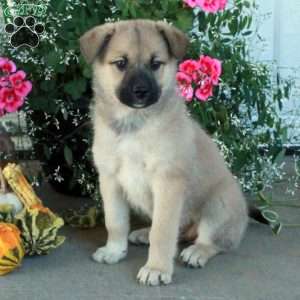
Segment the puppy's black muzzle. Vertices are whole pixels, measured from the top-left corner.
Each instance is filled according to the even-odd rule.
[[[130,107],[137,109],[145,108],[152,105],[158,101],[160,95],[160,91],[155,79],[153,75],[149,71],[141,69],[133,70],[128,72],[125,76],[121,84],[119,91],[119,98],[122,103]]]

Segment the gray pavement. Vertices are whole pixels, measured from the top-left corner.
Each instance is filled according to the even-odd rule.
[[[177,300],[300,300],[300,228],[284,229],[279,236],[274,236],[267,226],[252,223],[249,228],[241,247],[233,253],[217,256],[203,269],[189,269],[177,262],[173,282],[170,286],[156,287],[143,287],[137,283],[135,277],[140,267],[145,263],[147,255],[147,247],[130,247],[127,259],[116,265],[111,266],[98,264],[92,261],[90,256],[96,248],[105,243],[106,235],[103,225],[88,231],[65,227],[62,232],[68,237],[65,244],[61,247],[47,256],[30,258],[26,258],[21,268],[5,277],[0,277],[0,300],[117,300],[122,299],[127,300],[148,300],[152,299]],[[41,189],[40,193],[47,205],[58,211],[67,207],[75,207],[82,204],[86,200],[66,197],[53,192],[48,185],[44,185]],[[300,209],[283,209],[282,214],[288,221],[300,223]],[[286,197],[282,192],[284,186],[279,186],[272,191],[277,198]],[[300,193],[294,197],[299,199]]]

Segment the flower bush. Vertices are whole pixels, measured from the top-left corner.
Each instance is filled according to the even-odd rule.
[[[187,101],[187,106],[191,114],[213,137],[222,151],[230,168],[239,179],[245,191],[255,194],[271,186],[280,173],[279,162],[284,152],[283,148],[286,132],[278,115],[282,105],[282,100],[289,97],[290,85],[278,76],[273,77],[272,65],[255,62],[249,53],[249,46],[258,36],[257,29],[253,23],[253,18],[257,13],[257,8],[254,0],[233,0],[228,3],[224,0],[167,0],[133,1],[118,0],[72,1],[49,0],[44,2],[47,7],[47,16],[38,20],[47,26],[38,48],[34,49],[28,48],[13,49],[3,37],[2,43],[7,57],[12,57],[29,73],[34,84],[34,88],[25,106],[29,132],[34,144],[34,155],[43,162],[49,180],[53,183],[77,194],[82,193],[99,200],[97,176],[91,160],[91,131],[88,109],[92,96],[90,67],[85,64],[80,54],[78,39],[85,31],[98,24],[121,19],[147,18],[155,20],[166,20],[186,32],[190,37],[191,44],[185,60],[180,64],[177,76],[179,91]]]

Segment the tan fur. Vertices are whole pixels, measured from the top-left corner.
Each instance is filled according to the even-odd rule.
[[[216,146],[204,131],[188,116],[184,102],[177,94],[175,79],[178,59],[182,58],[186,49],[185,36],[179,31],[164,23],[138,20],[105,25],[91,30],[81,40],[81,46],[84,51],[87,61],[93,61],[95,98],[91,111],[93,115],[94,132],[93,151],[94,161],[100,176],[100,186],[104,204],[105,220],[108,233],[108,243],[94,254],[94,259],[99,262],[114,263],[125,257],[127,252],[127,238],[129,234],[129,207],[137,208],[153,220],[149,235],[147,229],[134,232],[129,236],[132,242],[150,243],[149,254],[146,265],[139,271],[138,280],[142,283],[150,285],[167,284],[171,282],[173,271],[173,260],[176,254],[177,240],[181,231],[189,227],[191,236],[196,239],[195,244],[185,249],[181,255],[184,262],[195,267],[205,265],[208,259],[222,251],[227,251],[238,246],[247,225],[247,209],[243,196],[237,183],[228,169]],[[146,109],[136,110],[122,104],[117,97],[115,91],[124,76],[109,63],[123,54],[128,55],[130,64],[145,64],[154,53],[167,62],[155,76],[162,89],[160,100]],[[102,59],[94,58],[104,38],[113,32]],[[160,31],[164,30],[172,50],[171,56]]]

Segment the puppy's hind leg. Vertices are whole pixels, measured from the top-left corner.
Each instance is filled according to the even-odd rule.
[[[144,228],[132,231],[129,236],[129,242],[136,245],[149,245],[149,237],[150,227],[146,227],[148,228]]]
[[[194,267],[204,267],[210,258],[218,254],[222,250],[218,246],[214,244],[212,237],[212,233],[208,223],[202,219],[198,226],[198,236],[195,242],[191,245],[186,248],[181,252],[180,256],[182,260],[187,266]]]
[[[198,236],[194,244],[184,249],[180,255],[184,263],[192,267],[204,267],[208,261],[210,259],[221,252],[226,252],[237,247],[239,244],[247,225],[248,218],[246,204],[242,195],[238,187],[234,182],[231,185],[219,187],[212,196],[212,198],[208,200],[202,208],[200,221],[198,227]]]

